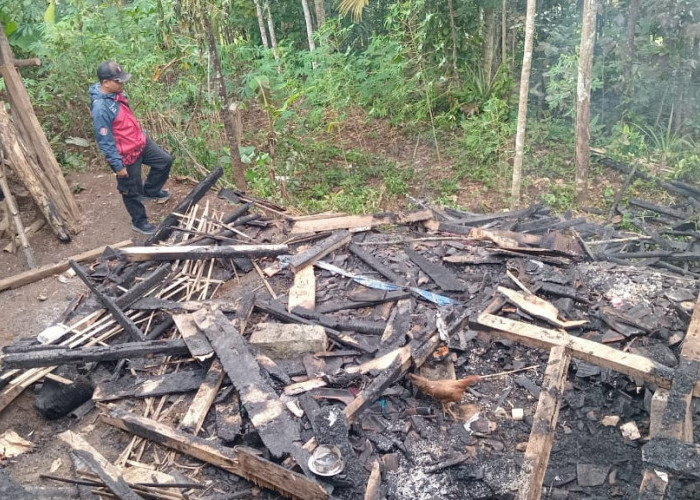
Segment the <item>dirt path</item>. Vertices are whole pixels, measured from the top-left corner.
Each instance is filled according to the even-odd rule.
[[[116,190],[116,184],[112,175],[104,169],[100,171],[72,172],[66,177],[70,186],[80,186],[83,190],[75,196],[83,213],[83,231],[77,235],[67,244],[60,243],[46,226],[29,239],[38,266],[46,265],[98,247],[130,239],[135,242],[143,241],[144,236],[132,230],[129,217]],[[77,277],[64,284],[53,276],[14,290],[0,292],[0,308],[2,315],[0,326],[0,346],[7,345],[15,339],[37,334],[52,323],[63,311],[75,294],[87,290]],[[191,184],[172,178],[165,187],[172,192],[172,199],[166,204],[147,203],[147,209],[152,222],[158,222],[192,189]],[[28,270],[22,250],[12,254],[2,251],[0,255],[0,278],[12,276]],[[27,225],[31,224],[31,204],[26,197],[26,210],[22,202],[23,221]],[[10,240],[0,240],[0,248],[4,247]]]

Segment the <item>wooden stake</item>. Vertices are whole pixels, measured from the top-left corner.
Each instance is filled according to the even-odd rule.
[[[11,192],[4,173],[4,153],[0,146],[0,188],[3,194],[15,228],[26,257],[28,266],[32,269],[37,267],[32,250],[27,239],[16,202]]]

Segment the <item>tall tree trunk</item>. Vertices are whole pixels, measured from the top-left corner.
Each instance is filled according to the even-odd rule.
[[[262,43],[265,49],[268,49],[269,47],[267,36],[267,32],[265,26],[262,9],[260,5],[260,0],[254,0],[256,10],[256,14],[262,41]]]
[[[591,77],[597,7],[597,0],[584,0],[578,72],[577,97],[576,141],[575,152],[575,201],[580,204],[586,201],[588,192],[589,154],[590,130],[590,103]]]
[[[505,69],[507,60],[507,0],[502,0],[501,25],[501,64]]]
[[[313,38],[313,26],[310,12],[307,0],[301,0],[304,13],[308,42],[309,46],[309,50],[312,54],[315,50],[315,44]],[[314,70],[316,68],[316,62],[317,61],[313,60],[312,65]]]
[[[457,64],[457,38],[455,21],[453,5],[453,0],[448,0],[448,6],[449,12],[451,33],[452,43],[452,62],[454,77],[458,85],[460,85],[460,81]]]
[[[317,28],[320,28],[325,22],[326,17],[325,14],[324,0],[314,0],[314,6],[316,18]]]
[[[269,5],[269,0],[265,0],[265,9],[267,13],[267,18],[269,34],[275,60],[279,60],[280,57],[279,54],[276,36],[274,26],[274,24]]]
[[[214,34],[212,29],[211,20],[208,15],[203,15],[209,48],[210,59],[214,67],[215,79],[218,85],[219,94],[221,101],[220,113],[224,126],[225,132],[229,145],[232,164],[232,172],[235,184],[238,189],[245,191],[248,187],[245,178],[245,169],[240,157],[239,147],[240,143],[240,130],[237,130],[235,118],[232,111],[236,109],[235,104],[230,106],[221,68],[221,63],[218,55],[218,51]]]
[[[522,179],[522,170],[527,113],[530,74],[534,41],[536,0],[527,0],[524,50],[521,74],[516,137],[511,196],[511,208],[517,208],[520,202]]]
[[[484,10],[484,29],[483,52],[483,69],[484,77],[490,81],[492,75],[495,49],[496,22],[495,11],[492,7]]]
[[[624,53],[623,62],[624,66],[623,73],[623,80],[626,90],[627,97],[631,99],[633,86],[632,77],[632,71],[635,48],[635,31],[637,22],[639,18],[640,6],[640,0],[630,0],[629,12],[626,29],[626,40],[624,48]]]

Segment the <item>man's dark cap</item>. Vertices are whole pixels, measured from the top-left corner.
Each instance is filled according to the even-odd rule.
[[[114,80],[122,83],[126,82],[131,78],[131,74],[124,72],[120,66],[115,61],[105,61],[98,66],[97,71],[97,76],[100,82],[104,80]]]

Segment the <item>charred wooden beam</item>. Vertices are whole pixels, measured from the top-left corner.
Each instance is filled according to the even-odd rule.
[[[364,263],[384,277],[392,283],[400,285],[407,285],[408,283],[406,277],[398,275],[387,266],[357,245],[355,244],[349,244],[349,250]]]
[[[255,257],[264,257],[275,256],[287,253],[289,249],[287,245],[263,245],[225,245],[213,247],[201,245],[183,246],[133,247],[126,248],[115,251],[116,257],[129,261],[159,261],[182,260],[206,260],[216,258]]]
[[[141,282],[130,289],[122,295],[116,298],[115,302],[118,307],[125,309],[132,305],[136,301],[142,297],[151,289],[165,280],[170,273],[171,269],[169,264],[163,264],[150,274],[144,278]]]
[[[670,207],[660,205],[636,198],[631,198],[628,202],[629,205],[641,208],[645,210],[651,211],[665,215],[682,220],[687,218],[689,214],[674,209]]]
[[[558,346],[551,349],[548,364],[545,372],[539,399],[521,471],[523,481],[519,488],[517,496],[518,500],[539,500],[541,496],[542,484],[547,467],[556,429],[557,422],[571,357],[564,347]]]
[[[326,314],[339,311],[351,309],[358,309],[367,307],[371,307],[388,302],[393,302],[409,298],[411,294],[405,291],[399,291],[395,292],[385,292],[380,296],[375,299],[369,300],[353,300],[338,302],[328,302],[316,307],[315,312],[322,314]]]
[[[157,228],[154,234],[145,240],[145,245],[152,245],[167,238],[172,232],[172,227],[178,224],[179,220],[178,214],[184,214],[204,196],[223,174],[223,168],[218,166],[204,179],[174,208],[173,212],[166,217]]]
[[[238,391],[243,405],[260,438],[273,456],[280,457],[287,453],[292,455],[302,469],[307,470],[308,454],[296,443],[301,440],[298,422],[294,421],[284,405],[268,382],[260,375],[260,368],[246,341],[231,322],[219,311],[213,311],[205,318],[197,322],[198,326],[208,338],[229,378]]]
[[[384,332],[386,325],[380,322],[365,320],[343,320],[323,314],[301,307],[296,307],[290,312],[304,318],[313,320],[322,326],[328,328],[341,331],[352,331],[364,333],[372,335],[380,335]]]
[[[115,302],[112,298],[101,292],[89,277],[84,269],[75,260],[70,260],[69,265],[89,288],[95,296],[112,315],[117,323],[123,328],[126,333],[134,339],[142,341],[146,340],[146,336],[139,328],[124,312]]]
[[[441,290],[452,292],[462,292],[466,291],[466,285],[462,282],[456,279],[453,272],[440,264],[431,262],[417,252],[409,248],[405,248],[404,251],[414,263],[434,281]]]
[[[111,361],[135,357],[146,357],[150,355],[169,355],[174,356],[190,354],[184,340],[178,339],[177,340],[133,342],[108,346],[83,347],[71,349],[64,346],[55,346],[63,348],[51,348],[27,352],[6,354],[0,358],[3,367],[22,368],[47,367],[68,364],[78,364],[90,362]]]
[[[674,371],[670,368],[646,357],[618,350],[606,345],[553,330],[538,327],[530,324],[488,314],[482,312],[471,326],[477,329],[487,329],[491,334],[509,339],[536,348],[549,349],[555,346],[563,346],[569,348],[573,357],[614,370],[643,381],[654,384],[664,388],[669,388]],[[700,385],[696,385],[695,393],[700,395]]]
[[[177,372],[154,376],[150,376],[146,381],[139,381],[132,377],[125,377],[113,382],[105,382],[98,384],[93,395],[93,401],[110,401],[130,397],[142,398],[189,392],[199,388],[204,378],[204,372],[200,370],[185,370]]]
[[[337,231],[327,238],[323,240],[307,250],[291,257],[290,262],[291,269],[296,272],[307,266],[311,265],[337,249],[347,244],[351,239],[351,234],[347,231]]]
[[[316,482],[262,458],[259,453],[244,446],[238,446],[234,449],[218,446],[210,441],[198,438],[155,421],[116,408],[100,418],[106,423],[203,461],[254,482],[255,484],[275,491],[287,498],[302,498],[312,500],[325,500],[329,498],[328,493]]]

